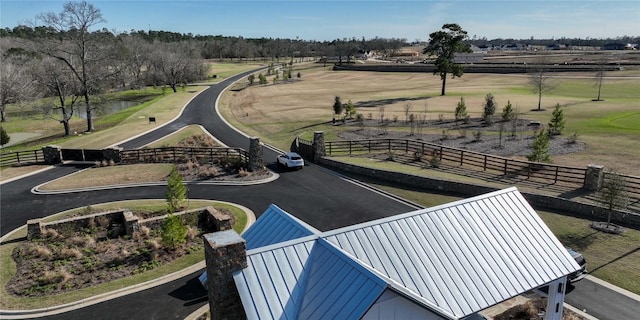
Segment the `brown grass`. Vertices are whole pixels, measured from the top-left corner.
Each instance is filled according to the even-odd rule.
[[[565,106],[565,120],[569,123],[588,117],[603,117],[609,112],[637,110],[631,99],[622,100],[613,98],[599,102],[592,102],[591,92],[572,91],[568,88],[563,96],[553,91],[543,96],[542,103],[543,112],[532,111],[537,105],[537,96],[527,88],[528,75],[465,74],[460,78],[447,80],[447,96],[440,96],[441,83],[439,77],[422,73],[391,73],[332,71],[328,68],[316,67],[303,70],[302,80],[284,84],[254,85],[240,91],[226,91],[219,102],[222,115],[235,126],[246,132],[282,149],[288,149],[294,137],[301,134],[305,139],[311,139],[313,131],[324,131],[326,141],[335,140],[336,131],[344,130],[344,126],[331,126],[333,97],[339,96],[344,104],[350,100],[356,105],[356,111],[364,117],[405,120],[405,107],[409,107],[411,113],[428,120],[453,119],[455,107],[461,96],[465,97],[468,114],[473,118],[479,118],[482,113],[485,94],[493,93],[498,106],[496,113],[500,113],[508,100],[524,119],[540,121],[544,124],[548,122],[554,105],[558,103]],[[618,171],[634,175],[640,165],[640,159],[636,155],[640,141],[631,134],[611,134],[601,138],[578,131],[579,140],[588,142],[588,150],[554,158],[554,163],[566,165],[583,166],[593,163],[617,167]],[[569,85],[576,84],[589,91],[589,82],[593,74],[577,74],[584,79],[575,79],[576,74],[558,74],[555,81]],[[619,83],[625,87],[632,87],[630,83],[640,83],[637,78],[607,79],[609,89]],[[425,133],[441,133],[425,127]]]

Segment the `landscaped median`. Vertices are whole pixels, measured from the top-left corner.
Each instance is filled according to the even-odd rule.
[[[19,228],[2,239],[0,247],[1,266],[0,277],[1,288],[0,310],[10,310],[54,309],[61,305],[77,302],[90,303],[94,297],[144,283],[202,263],[204,259],[203,247],[199,236],[204,230],[188,227],[187,243],[168,248],[161,233],[166,232],[161,222],[154,223],[154,217],[162,218],[166,211],[166,200],[133,200],[98,205],[67,211],[42,219],[41,224],[46,225],[71,217],[82,220],[84,215],[90,218],[78,223],[80,232],[71,231],[69,222],[42,229],[44,235],[27,241],[27,226]],[[214,211],[232,214],[235,221],[234,230],[240,234],[247,224],[248,216],[253,217],[253,213],[241,206],[224,202],[190,199],[187,210],[203,211],[197,208],[212,207]],[[110,233],[113,229],[103,216],[95,213],[125,208],[143,221],[132,235],[127,234],[117,237]],[[183,216],[182,221],[190,220],[198,224],[198,218]],[[25,259],[20,268],[14,258]],[[105,255],[111,257],[110,263],[100,259]],[[26,281],[32,284],[25,288]]]

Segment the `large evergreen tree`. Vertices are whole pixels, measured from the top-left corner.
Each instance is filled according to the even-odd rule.
[[[448,74],[451,74],[453,78],[457,77],[461,77],[463,73],[463,69],[462,65],[455,63],[455,53],[467,53],[472,52],[468,44],[463,42],[467,37],[467,32],[461,28],[458,24],[444,24],[441,30],[431,33],[429,42],[427,46],[423,51],[424,54],[436,55],[435,64],[436,68],[433,74],[439,74],[442,81],[442,86],[441,95],[445,96],[446,79]]]
[[[4,145],[8,144],[10,140],[10,137],[3,127],[0,126],[0,146],[3,147],[4,147]]]

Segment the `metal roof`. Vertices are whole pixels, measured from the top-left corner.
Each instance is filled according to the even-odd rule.
[[[504,190],[432,208],[412,212],[324,233],[321,236],[352,255],[360,262],[382,273],[390,285],[435,311],[454,319],[465,317],[517,295],[567,275],[580,268],[515,187]]]
[[[260,216],[258,220],[245,231],[242,236],[246,239],[247,250],[282,242],[320,233],[318,230],[286,212],[274,204],[271,204],[264,213]]]
[[[386,288],[386,282],[374,275],[361,265],[347,256],[340,250],[322,239],[313,236],[262,249],[247,251],[248,268],[234,274],[234,279],[248,319],[360,319]]]
[[[579,267],[515,187],[477,197],[322,233],[313,230],[312,235],[292,240],[293,236],[282,229],[306,230],[292,225],[300,220],[286,220],[279,215],[289,215],[281,210],[275,210],[279,223],[261,223],[262,216],[258,219],[255,234],[265,235],[259,242],[271,245],[247,251],[249,267],[235,273],[234,278],[248,317],[252,319],[281,319],[298,318],[311,319],[336,318],[345,319],[362,317],[361,308],[382,314],[398,307],[399,303],[374,303],[384,289],[389,287],[404,297],[432,311],[434,318],[460,319],[529,290],[543,285],[576,271]],[[279,242],[268,238],[269,233],[275,238],[291,241]]]

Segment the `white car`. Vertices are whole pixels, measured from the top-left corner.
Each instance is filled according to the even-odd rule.
[[[297,168],[301,169],[304,165],[304,160],[298,153],[292,152],[287,152],[289,153],[282,154],[277,157],[277,161],[278,165],[283,166],[287,168]]]

